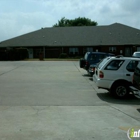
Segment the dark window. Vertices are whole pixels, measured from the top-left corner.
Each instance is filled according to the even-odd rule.
[[[93,52],[93,48],[87,48],[87,52]]]
[[[109,51],[111,52],[115,52],[116,51],[116,47],[109,47]]]
[[[92,54],[89,56],[89,60],[95,61],[99,60],[100,61],[107,56],[104,54]]]
[[[69,48],[69,53],[72,54],[78,54],[79,52],[78,48]]]
[[[101,60],[105,58],[107,56],[104,54],[100,54],[99,56],[99,60]]]
[[[134,71],[138,64],[138,61],[132,60],[131,60],[126,67],[126,69],[130,72],[134,72]]]
[[[112,60],[105,68],[105,70],[118,70],[121,66],[123,64],[124,60]]]
[[[94,60],[92,61],[97,60],[97,54],[93,54],[89,55],[89,60]]]

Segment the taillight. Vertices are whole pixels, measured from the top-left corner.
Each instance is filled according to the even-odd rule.
[[[95,68],[92,68],[92,71],[95,71]]]
[[[101,71],[99,71],[99,78],[103,78],[104,77],[104,73]]]

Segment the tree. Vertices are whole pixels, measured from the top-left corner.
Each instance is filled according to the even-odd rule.
[[[77,26],[94,26],[98,25],[98,23],[94,21],[90,21],[92,20],[84,17],[81,17],[73,19],[69,20],[71,19],[67,19],[64,17],[59,20],[57,21],[59,22],[52,26],[55,27],[62,27]]]

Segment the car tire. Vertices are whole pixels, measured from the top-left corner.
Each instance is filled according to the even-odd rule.
[[[111,90],[111,94],[115,97],[122,99],[127,97],[129,92],[129,90],[127,84],[128,83],[124,83],[120,82],[119,83],[115,83],[112,87]]]

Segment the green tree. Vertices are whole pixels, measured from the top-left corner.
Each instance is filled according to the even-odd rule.
[[[81,17],[73,19],[67,19],[64,17],[59,20],[57,21],[59,22],[52,26],[55,27],[62,27],[77,26],[94,26],[98,25],[98,23],[94,21],[91,21],[91,19],[83,17]]]

